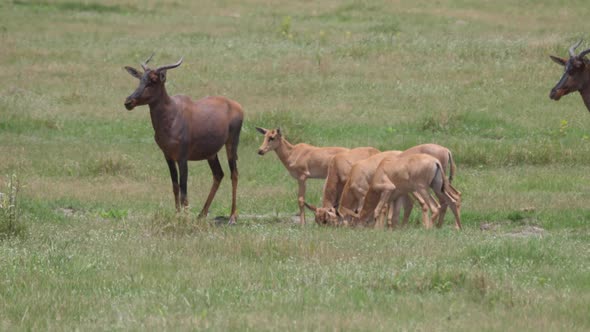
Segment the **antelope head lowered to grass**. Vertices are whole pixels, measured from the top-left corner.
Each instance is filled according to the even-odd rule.
[[[569,59],[567,59],[551,55],[550,56],[553,61],[563,66],[564,66],[564,73],[556,85],[552,89],[550,93],[550,98],[557,101],[563,96],[575,91],[578,91],[581,95],[586,107],[590,112],[590,61],[584,57],[590,52],[590,48],[583,51],[576,55],[574,50],[581,44],[582,40],[581,40],[569,48]]]
[[[379,153],[380,151],[372,147],[360,147],[336,154],[332,159],[329,164],[327,177],[323,187],[322,202],[322,206],[318,208],[306,202],[304,205],[314,212],[316,223],[321,225],[334,224],[337,218],[336,211],[344,186],[349,177],[349,174],[354,164],[371,156]]]
[[[308,178],[325,179],[327,175],[330,162],[335,155],[342,152],[348,151],[350,149],[339,147],[316,147],[308,144],[302,143],[294,145],[288,142],[283,136],[279,128],[271,130],[257,127],[257,131],[264,135],[264,140],[258,151],[258,155],[263,155],[270,151],[275,151],[280,160],[288,171],[290,175],[298,181],[299,188],[298,195],[298,200],[300,220],[300,224],[305,224],[305,195],[306,185],[305,183]]]
[[[176,63],[159,67],[155,69],[148,68],[147,64],[152,58],[153,54],[141,65],[143,72],[131,67],[125,67],[128,73],[139,80],[139,86],[125,101],[124,105],[129,110],[141,105],[149,105],[151,120],[155,133],[155,140],[162,151],[167,162],[172,180],[176,209],[188,207],[187,188],[188,167],[186,163],[190,160],[207,160],[213,174],[213,183],[206,201],[199,215],[205,217],[209,208],[224,175],[217,155],[221,148],[225,145],[232,181],[232,205],[229,223],[233,224],[236,220],[236,194],[238,181],[237,152],[240,132],[244,116],[241,105],[234,101],[221,96],[209,97],[194,101],[190,97],[183,95],[168,96],[165,86],[167,71],[176,68],[182,64],[182,58]]]
[[[357,214],[363,206],[364,200],[366,195],[369,190],[372,179],[377,168],[383,159],[399,156],[402,152],[393,150],[379,153],[358,162],[354,164],[350,172],[347,180],[342,191],[341,198],[338,206],[337,215],[341,217],[342,221],[347,224],[351,221],[351,217]],[[404,217],[403,221],[405,225],[409,218],[413,205],[412,199],[407,195],[400,203],[404,203]],[[330,220],[333,224],[336,217],[335,213],[332,215],[326,215],[331,218]]]

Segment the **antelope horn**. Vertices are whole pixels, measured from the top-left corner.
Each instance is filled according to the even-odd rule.
[[[581,38],[580,41],[577,43],[573,45],[569,48],[569,53],[570,57],[575,57],[575,52],[574,52],[577,47],[581,44],[582,40]]]
[[[585,55],[589,53],[590,53],[590,48],[588,49],[587,49],[581,52],[578,56],[578,57],[581,61]]]
[[[173,64],[163,66],[159,67],[154,71],[158,72],[164,70],[172,69],[177,67],[180,66],[183,61],[183,57],[181,57],[179,61]]]
[[[147,69],[147,63],[152,59],[155,54],[156,53],[152,53],[143,63],[140,63],[140,64],[144,71],[147,71],[148,67]]]

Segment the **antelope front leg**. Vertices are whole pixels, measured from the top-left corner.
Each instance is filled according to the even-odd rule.
[[[168,165],[171,177],[173,189],[173,191],[175,199],[175,205],[177,212],[180,212],[180,202],[179,198],[180,188],[178,176],[178,173],[175,161],[167,158],[166,160]]]
[[[183,161],[178,161],[178,164],[180,176],[180,203],[185,211],[189,210],[188,209],[187,187],[188,169],[188,165],[187,160],[181,160]]]
[[[303,178],[298,180],[299,189],[298,190],[298,203],[300,211],[300,224],[303,225],[305,224],[305,196],[306,186],[305,184],[306,178]]]

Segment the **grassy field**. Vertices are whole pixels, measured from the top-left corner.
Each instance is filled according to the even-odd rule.
[[[17,0],[0,2],[0,238],[0,330],[409,330],[590,331],[590,117],[578,95],[567,96],[557,103],[548,99],[549,91],[563,71],[547,55],[566,56],[568,47],[580,38],[588,39],[580,48],[590,47],[590,10],[585,1],[315,1],[41,1]],[[254,127],[280,128],[292,142],[342,146],[374,146],[380,149],[401,149],[432,141],[451,148],[459,167],[455,184],[463,193],[463,232],[452,231],[450,215],[442,230],[426,231],[416,224],[395,232],[364,229],[331,229],[309,224],[302,228],[291,220],[296,211],[296,184],[273,154],[260,157],[255,153],[262,140]],[[184,64],[168,73],[167,91],[191,96],[224,95],[242,103],[246,114],[239,150],[238,226],[228,228],[214,218],[229,215],[232,188],[224,151],[219,155],[226,175],[206,221],[195,220],[213,181],[206,162],[189,162],[189,214],[175,215],[167,165],[154,141],[147,106],[126,112],[122,102],[138,85],[121,67],[138,65],[155,51],[154,66],[171,63],[184,56]],[[307,200],[319,203],[322,181],[309,181]],[[17,209],[7,204],[16,197]]]

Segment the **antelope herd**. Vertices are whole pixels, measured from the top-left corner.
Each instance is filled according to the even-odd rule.
[[[302,143],[292,146],[282,135],[280,129],[256,128],[265,137],[259,152],[260,156],[271,150],[275,150],[279,158],[291,175],[299,181],[300,224],[305,224],[303,205],[314,212],[316,224],[325,225],[373,225],[377,227],[385,227],[385,218],[389,227],[397,227],[400,209],[404,205],[404,225],[406,224],[413,206],[412,196],[421,205],[423,225],[429,229],[434,225],[432,219],[437,220],[436,227],[442,226],[446,208],[450,206],[455,218],[455,228],[461,229],[460,217],[461,193],[451,185],[445,173],[448,167],[452,179],[456,167],[449,149],[435,144],[427,144],[419,145],[403,151],[389,151],[383,152],[371,147],[361,147],[352,149],[329,147],[317,147]],[[318,208],[305,201],[305,182],[306,178],[326,178],[323,191],[322,206]],[[438,198],[439,203],[433,198],[428,189],[432,190]]]
[[[450,207],[455,217],[455,229],[461,229],[460,211],[461,205],[461,193],[451,185],[456,168],[450,149],[434,144],[423,144],[401,151],[394,150],[381,152],[373,147],[348,148],[338,147],[317,147],[303,143],[293,145],[284,138],[280,129],[267,129],[256,127],[257,131],[265,136],[257,154],[263,155],[270,151],[274,151],[291,176],[298,181],[299,222],[305,225],[305,206],[313,211],[316,223],[326,225],[397,227],[402,206],[404,210],[403,225],[407,224],[415,200],[421,207],[424,228],[439,227],[443,225],[446,209]],[[179,211],[188,207],[187,190],[188,160],[207,160],[213,174],[213,183],[206,201],[199,216],[206,216],[224,175],[217,155],[220,149],[225,145],[232,181],[232,203],[229,224],[236,223],[236,196],[238,180],[237,151],[243,118],[242,107],[237,102],[221,96],[204,98],[194,101],[183,95],[168,96],[165,88],[166,71],[181,66],[182,58],[176,63],[152,69],[146,67],[153,55],[141,64],[143,73],[131,67],[125,67],[128,73],[139,80],[139,86],[126,100],[124,104],[128,111],[139,105],[149,105],[151,119],[155,134],[155,139],[168,164],[171,177],[176,208]],[[563,96],[575,91],[579,91],[586,106],[590,112],[590,62],[586,57],[590,49],[585,50],[576,55],[574,50],[581,44],[581,40],[569,48],[569,59],[551,56],[552,60],[564,67],[564,74],[550,92],[550,98],[557,101]],[[310,179],[325,179],[321,208],[305,201],[306,181]]]

